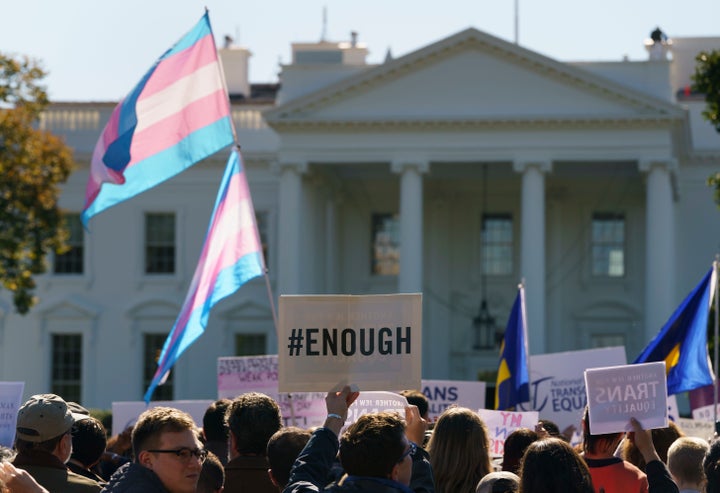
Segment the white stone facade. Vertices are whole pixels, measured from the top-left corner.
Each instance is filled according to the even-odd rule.
[[[622,341],[631,362],[708,269],[720,245],[720,213],[704,180],[720,166],[720,136],[699,116],[705,102],[694,97],[676,99],[679,59],[612,63],[561,63],[471,28],[382,65],[364,67],[355,56],[352,66],[284,66],[278,102],[255,104],[251,98],[232,108],[256,210],[266,214],[270,279],[274,294],[424,292],[423,377],[476,380],[478,373],[497,369],[497,349],[475,349],[472,321],[484,296],[500,330],[504,327],[520,279],[525,279],[531,354],[581,349]],[[51,391],[52,334],[82,335],[81,402],[87,407],[109,407],[112,400],[139,400],[143,394],[143,334],[170,331],[195,267],[227,155],[222,152],[160,186],[96,216],[84,241],[84,274],[77,276],[42,275],[38,280],[40,302],[27,317],[15,314],[7,292],[0,292],[0,380],[25,380],[27,394]],[[216,398],[216,357],[234,355],[235,334],[266,334],[266,352],[278,351],[265,283],[256,279],[214,308],[206,333],[182,356],[174,371],[174,399]],[[54,103],[40,125],[67,138],[80,166],[63,189],[62,206],[73,212],[81,209],[90,153],[114,104]],[[176,272],[170,276],[144,275],[143,215],[147,212],[173,212],[176,217]],[[597,212],[616,212],[625,219],[622,276],[593,276],[591,255],[592,217]],[[512,271],[504,275],[481,275],[480,229],[482,213],[504,213],[512,218]],[[400,214],[400,273],[396,277],[371,274],[371,220],[374,213]]]

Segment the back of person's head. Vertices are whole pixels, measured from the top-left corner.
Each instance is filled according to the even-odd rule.
[[[235,451],[239,454],[265,454],[268,441],[272,435],[282,427],[282,420],[279,407],[275,400],[264,394],[255,392],[251,392],[240,395],[233,400],[226,412],[226,420],[234,442]]]
[[[607,449],[611,448],[613,449],[617,446],[624,435],[624,433],[592,434],[590,427],[589,410],[586,405],[584,412],[582,421],[583,427],[583,442],[582,444],[584,453],[600,453]]]
[[[107,433],[101,422],[92,416],[86,418],[75,422],[72,429],[72,439],[73,451],[71,457],[79,462],[87,468],[91,467],[97,463],[105,451],[107,446]]]
[[[520,493],[554,493],[558,492],[571,493],[594,493],[591,477],[587,466],[578,453],[564,440],[556,438],[547,438],[533,443],[526,449],[520,472]]]
[[[707,481],[706,486],[706,493],[720,493],[720,438],[717,438],[710,442],[709,449],[703,461],[703,467]]]
[[[196,493],[217,493],[221,491],[224,486],[225,478],[225,473],[223,465],[218,457],[211,452],[208,452],[207,458],[203,463],[196,489]]]
[[[566,437],[564,436],[556,423],[550,420],[546,419],[539,419],[538,424],[542,426],[542,427],[548,434],[551,437],[559,438],[568,441]]]
[[[515,493],[519,490],[520,478],[514,473],[507,471],[496,471],[488,474],[483,477],[478,484],[475,493]]]
[[[267,457],[270,470],[269,472],[272,482],[281,489],[285,487],[289,480],[290,472],[295,461],[311,437],[311,431],[297,427],[289,426],[281,429],[272,435],[267,444]]]
[[[671,444],[667,452],[667,466],[673,478],[678,485],[682,483],[700,485],[704,484],[705,480],[705,475],[702,464],[705,456],[709,450],[709,445],[706,440],[695,437],[680,437]]]
[[[652,440],[655,447],[656,451],[662,462],[667,463],[667,457],[668,449],[673,442],[684,435],[681,429],[673,422],[669,420],[668,427],[653,429],[651,430]],[[644,459],[641,453],[635,444],[630,440],[625,440],[622,449],[622,458],[644,471],[646,464]]]
[[[526,428],[519,428],[510,433],[505,439],[502,466],[502,470],[517,473],[520,467],[521,460],[525,451],[529,445],[539,439],[538,433],[533,430]]]
[[[141,451],[153,449],[159,447],[162,434],[168,432],[182,432],[188,430],[196,433],[197,429],[192,417],[188,413],[174,408],[166,407],[156,407],[144,411],[139,417],[132,431],[131,439],[133,452],[135,460],[137,461]]]
[[[441,414],[437,421],[428,445],[428,452],[438,493],[450,493],[464,491],[473,491],[481,478],[492,471],[489,453],[489,435],[486,425],[478,415],[470,409],[462,407],[450,407]]]
[[[429,402],[427,398],[421,391],[417,390],[404,390],[399,393],[406,398],[408,404],[417,406],[420,416],[426,419],[428,418]]]
[[[66,401],[56,394],[39,394],[33,396],[21,406],[18,412],[16,426],[16,436],[15,447],[18,452],[23,453],[36,450],[52,453],[67,434],[69,434],[76,420],[85,418],[87,416],[74,414]],[[68,445],[65,461],[69,458],[70,450]]]
[[[402,456],[406,448],[404,423],[396,413],[385,412],[362,415],[356,422],[349,426],[340,439],[339,451],[340,461],[345,471],[350,475],[386,478],[390,477],[392,470]]]
[[[203,433],[206,440],[211,441],[227,441],[228,437],[228,430],[227,423],[225,419],[226,412],[232,401],[229,399],[219,399],[212,403],[206,410],[203,416]]]

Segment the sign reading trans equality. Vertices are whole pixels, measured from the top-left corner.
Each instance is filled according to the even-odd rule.
[[[282,295],[279,300],[278,371],[278,387],[280,392],[326,392],[332,389],[339,389],[346,384],[355,386],[361,391],[421,388],[422,326],[422,294],[393,294],[356,296],[348,295]]]

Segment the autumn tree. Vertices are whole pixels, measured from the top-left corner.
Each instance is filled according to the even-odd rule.
[[[720,132],[720,51],[714,50],[709,52],[701,52],[696,57],[696,65],[695,72],[692,77],[693,82],[692,87],[692,91],[704,94],[706,102],[706,107],[701,115],[715,127],[716,131]],[[708,185],[714,188],[715,192],[715,201],[720,207],[720,172],[711,175],[708,179]]]
[[[0,54],[0,283],[12,293],[14,306],[19,313],[24,314],[36,303],[34,275],[42,273],[46,270],[46,257],[50,252],[64,252],[68,235],[58,203],[59,185],[65,182],[74,166],[72,152],[60,138],[37,128],[40,115],[48,104],[47,92],[41,82],[46,74],[33,60]]]

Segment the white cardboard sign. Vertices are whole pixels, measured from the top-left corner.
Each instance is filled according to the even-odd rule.
[[[204,413],[213,401],[209,400],[173,400],[169,401],[151,401],[150,406],[143,401],[120,401],[112,402],[113,423],[112,430],[112,435],[117,435],[124,431],[127,427],[134,426],[141,413],[148,409],[158,407],[172,407],[186,412],[190,414],[198,428],[202,427]]]
[[[24,389],[24,382],[0,382],[0,445],[12,448],[14,443],[18,410],[22,404],[22,397]]]
[[[452,405],[456,405],[473,409],[480,409],[485,407],[485,403],[486,383],[480,381],[434,380],[422,379],[422,391],[429,402],[429,406],[428,415],[431,421],[436,421],[442,412]]]
[[[710,421],[702,421],[693,419],[681,418],[676,418],[675,422],[686,435],[689,436],[701,438],[705,440],[709,440],[713,438],[715,430],[714,422]]]
[[[331,389],[340,389],[345,385],[354,385],[361,391],[420,388],[421,382],[422,338],[422,294],[392,294],[355,296],[349,295],[306,296],[282,295],[279,302],[279,372],[278,387],[280,392],[326,392]]]
[[[538,412],[533,411],[527,412],[500,411],[483,409],[479,409],[477,413],[485,423],[488,429],[490,444],[490,454],[495,457],[502,457],[504,452],[504,442],[508,435],[517,429],[522,428],[534,429],[538,422]]]
[[[602,368],[592,368],[585,371],[585,377],[591,433],[599,434],[631,431],[630,418],[635,417],[645,429],[662,428],[667,426],[668,414],[665,362],[652,362],[654,363],[636,364]]]
[[[529,357],[531,403],[521,405],[518,410],[535,410],[545,419],[555,422],[561,431],[570,426],[580,429],[580,422],[586,403],[586,393],[583,372],[587,368],[623,365],[627,363],[624,346],[534,355]]]

